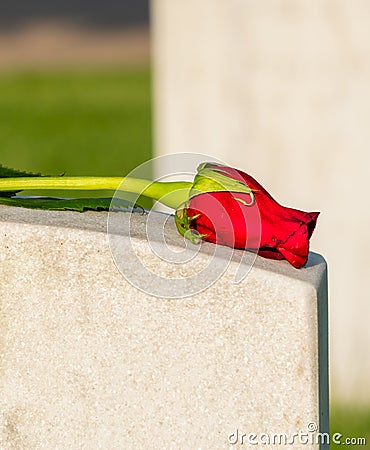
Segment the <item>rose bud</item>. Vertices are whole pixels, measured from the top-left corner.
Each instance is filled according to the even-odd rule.
[[[306,212],[282,206],[251,176],[239,170],[229,167],[212,163],[203,163],[198,167],[198,171],[191,189],[188,202],[181,209],[177,210],[175,217],[177,227],[180,233],[193,242],[203,240],[239,249],[246,249],[255,251],[263,257],[280,260],[285,259],[296,268],[300,268],[307,262],[309,250],[309,240],[315,227],[319,212]]]

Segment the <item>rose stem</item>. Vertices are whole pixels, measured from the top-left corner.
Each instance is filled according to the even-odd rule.
[[[115,190],[119,189],[123,191],[145,196],[154,199],[171,208],[176,209],[189,198],[189,192],[193,183],[180,181],[172,182],[153,182],[148,180],[142,179],[114,177],[26,177],[0,178],[0,191],[46,190]]]

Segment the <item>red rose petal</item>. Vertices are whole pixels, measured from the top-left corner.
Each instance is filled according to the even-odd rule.
[[[221,170],[231,178],[245,182],[249,188],[254,190],[255,203],[251,206],[247,206],[251,201],[251,194],[223,191],[202,193],[191,198],[189,203],[188,216],[200,215],[192,221],[190,226],[203,235],[203,240],[240,249],[258,249],[258,253],[262,256],[273,259],[286,259],[296,268],[302,267],[307,261],[309,249],[309,240],[314,230],[319,212],[306,212],[282,206],[251,176],[241,171],[224,166],[215,166],[216,170]]]

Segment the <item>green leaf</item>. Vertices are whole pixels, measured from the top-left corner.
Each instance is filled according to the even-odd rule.
[[[38,173],[33,173],[19,170],[11,168],[9,168],[0,164],[0,178],[24,177],[38,177],[43,176],[42,174]]]
[[[205,192],[220,192],[225,191],[229,192],[246,193],[250,195],[253,201],[254,199],[254,194],[255,190],[251,189],[243,180],[235,179],[229,175],[226,171],[223,170],[221,164],[211,163],[203,163],[198,166],[190,194],[190,198]]]
[[[6,167],[1,164],[0,165],[0,178],[26,177],[38,177],[45,176],[39,173],[33,173]],[[4,192],[0,192],[0,197],[11,197],[15,195],[15,194],[20,191],[8,191]]]
[[[28,198],[14,196],[10,198],[4,197],[0,197],[0,204],[11,206],[15,206],[34,209],[51,210],[66,210],[82,212],[87,211],[109,211],[112,198],[66,198],[68,199],[51,197],[26,197]],[[144,210],[141,206],[122,199],[116,199],[114,203],[114,209],[131,210],[137,208]]]
[[[90,197],[82,198],[68,198],[46,197],[31,197],[16,196],[17,191],[7,191],[5,192],[0,192],[0,205],[6,205],[33,209],[52,210],[66,210],[82,212],[87,211],[109,211],[112,198],[94,198]],[[39,173],[32,173],[6,167],[0,164],[0,178],[27,177],[41,177],[46,176]],[[132,210],[136,208],[145,211],[142,207],[136,203],[134,204],[126,200],[120,199],[115,199],[114,205],[114,209]]]

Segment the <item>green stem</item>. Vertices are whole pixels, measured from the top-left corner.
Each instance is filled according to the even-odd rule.
[[[148,180],[142,179],[114,177],[16,177],[12,178],[0,178],[0,191],[46,190],[115,190],[119,189],[123,191],[145,196],[154,199],[171,208],[176,209],[182,204],[188,200],[192,183],[188,182],[153,182]]]

